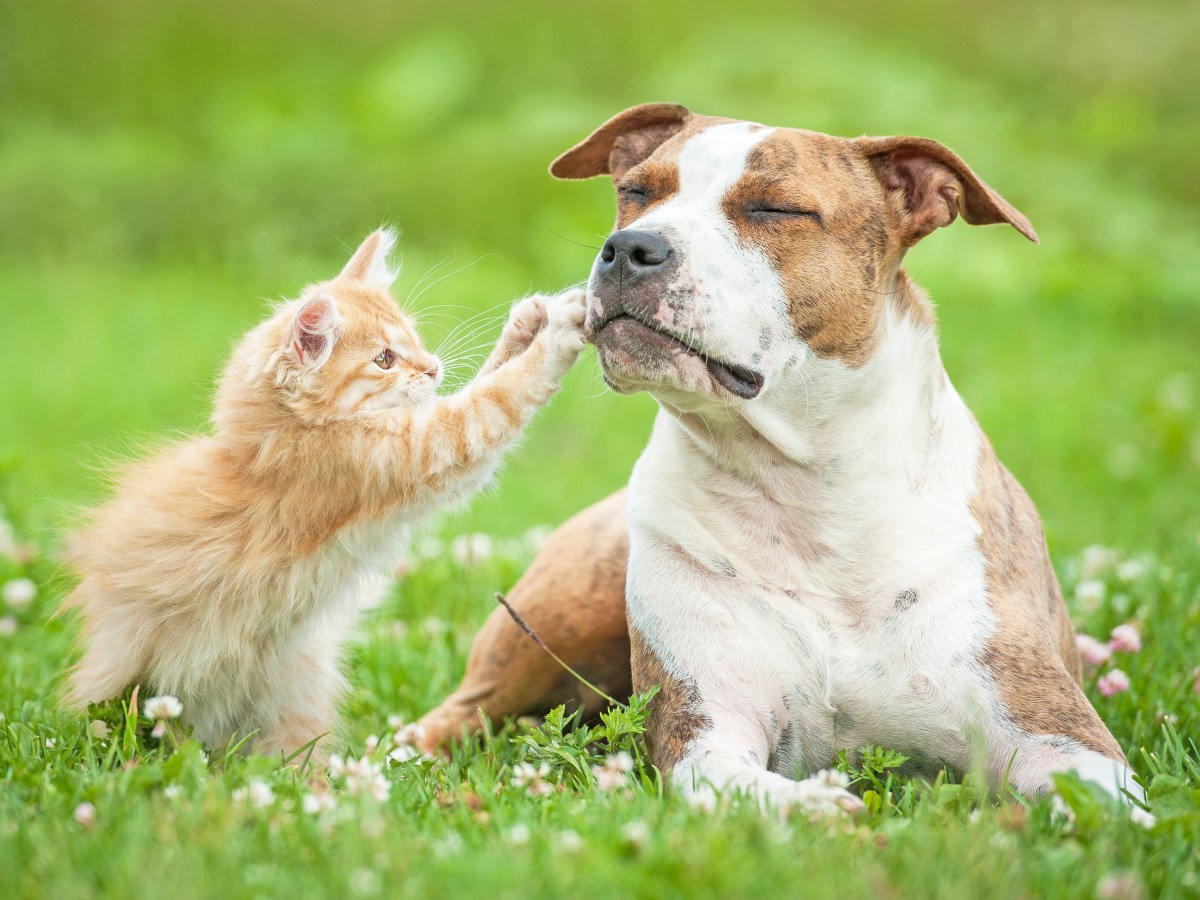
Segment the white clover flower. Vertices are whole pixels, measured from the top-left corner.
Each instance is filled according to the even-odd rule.
[[[1137,806],[1132,806],[1129,811],[1131,821],[1144,828],[1153,828],[1157,823],[1157,819],[1152,813]]]
[[[537,766],[526,762],[517,764],[513,768],[513,785],[524,790],[531,795],[540,796],[552,793],[555,787],[545,780],[551,771],[549,764],[544,762]]]
[[[163,788],[163,796],[169,800],[174,801],[181,797],[183,793],[182,785],[177,784],[170,784]]]
[[[566,829],[557,835],[556,843],[558,848],[565,853],[575,853],[580,851],[584,846],[583,841],[576,831],[570,829]]]
[[[177,719],[183,712],[183,706],[178,699],[170,695],[162,695],[147,699],[144,708],[144,716],[154,720]]]
[[[0,617],[0,636],[11,636],[16,633],[18,625],[17,620],[11,615]]]
[[[342,761],[340,757],[330,757],[330,774],[343,777],[348,795],[370,794],[380,803],[390,795],[391,784],[382,774],[383,764],[374,762],[365,756],[358,759],[350,758]]]
[[[541,524],[530,527],[524,534],[522,539],[528,551],[535,554],[542,547],[553,532],[553,528],[549,525]]]
[[[370,783],[370,791],[372,796],[377,803],[382,803],[387,800],[390,795],[391,785],[389,781],[381,775],[377,775]]]
[[[1097,688],[1104,697],[1111,697],[1129,690],[1130,684],[1128,676],[1120,669],[1112,669],[1097,680]]]
[[[103,721],[98,719],[91,722],[89,728],[90,734],[97,739],[103,739],[108,737],[111,732],[110,727]]]
[[[433,616],[429,616],[424,619],[422,623],[422,629],[427,636],[434,638],[439,637],[447,633],[450,629],[449,624],[440,618]]]
[[[389,729],[394,732],[398,731],[406,724],[403,716],[396,714],[392,714],[387,717],[387,724]]]
[[[30,578],[18,578],[7,581],[3,586],[2,595],[5,602],[10,608],[17,610],[23,609],[29,605],[37,595],[37,586]]]
[[[302,808],[305,813],[314,816],[336,809],[337,803],[336,799],[331,791],[325,790],[303,794],[302,803]]]
[[[450,548],[451,555],[456,562],[463,566],[469,566],[488,560],[493,554],[493,540],[489,535],[480,533],[470,533],[457,536],[451,543]]]
[[[597,788],[602,791],[607,791],[624,787],[627,783],[627,774],[632,770],[633,760],[629,753],[621,750],[618,754],[607,756],[603,764],[593,766],[592,771],[596,781]]]
[[[1103,582],[1098,580],[1085,580],[1077,584],[1075,593],[1077,599],[1085,609],[1092,610],[1102,601],[1105,595],[1105,586]]]
[[[382,886],[382,880],[378,872],[364,868],[354,870],[350,878],[350,887],[353,893],[361,895],[375,895],[380,893]]]
[[[377,735],[372,734],[367,737],[364,742],[365,752],[368,754],[372,753],[378,748],[380,739]]]
[[[91,828],[95,825],[96,815],[96,810],[93,804],[89,802],[82,802],[75,807],[73,814],[75,821],[81,826],[87,829]]]
[[[1109,645],[1100,642],[1089,635],[1081,633],[1076,635],[1076,646],[1084,664],[1090,667],[1098,667],[1111,658],[1113,650]]]
[[[259,779],[254,779],[247,786],[236,789],[232,795],[234,801],[239,803],[248,802],[256,808],[264,808],[271,805],[274,801],[275,797],[273,790],[263,781]]]
[[[1141,558],[1132,558],[1121,563],[1117,568],[1116,573],[1118,578],[1125,583],[1131,583],[1137,581],[1145,575],[1149,568],[1146,561]]]
[[[1142,645],[1139,631],[1135,624],[1127,623],[1115,627],[1111,632],[1109,646],[1115,652],[1134,653],[1140,651]]]
[[[619,752],[606,758],[605,766],[624,773],[628,773],[632,771],[634,764],[633,758],[629,752],[625,751],[619,751]]]
[[[44,744],[46,749],[56,749],[56,738],[51,737],[45,739]]]
[[[1118,563],[1119,555],[1115,550],[1099,545],[1091,545],[1084,549],[1082,554],[1080,575],[1082,579],[1093,579]]]
[[[650,835],[649,825],[643,820],[637,818],[627,823],[622,827],[621,832],[622,838],[639,851],[645,848],[649,841]]]
[[[392,750],[388,755],[388,759],[400,763],[404,763],[422,756],[414,747],[407,745],[401,745]]]
[[[521,823],[519,823],[509,828],[505,833],[504,840],[509,844],[515,846],[522,846],[528,844],[531,837],[531,832],[528,826]]]
[[[413,723],[407,725],[403,725],[395,731],[392,737],[392,744],[397,747],[406,746],[416,746],[425,734],[425,728]]]
[[[1177,412],[1184,412],[1192,406],[1192,391],[1191,376],[1186,372],[1177,372],[1163,381],[1158,387],[1158,397],[1160,404],[1165,408]]]
[[[445,553],[445,543],[437,537],[432,535],[426,535],[421,537],[414,548],[417,556],[426,560],[439,558]]]

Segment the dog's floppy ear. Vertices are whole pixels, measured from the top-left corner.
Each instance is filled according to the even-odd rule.
[[[616,178],[645,159],[663,143],[680,130],[691,114],[685,106],[666,103],[653,103],[640,105],[626,110],[606,122],[583,141],[558,157],[550,166],[550,173],[559,179],[584,179],[607,173]]]
[[[894,195],[899,207],[904,243],[909,247],[937,228],[951,224],[959,213],[970,224],[1008,223],[1030,240],[1037,243],[1038,238],[1029,220],[976,175],[961,158],[940,143],[929,139],[912,137],[862,137],[853,142],[872,163],[890,198]]]

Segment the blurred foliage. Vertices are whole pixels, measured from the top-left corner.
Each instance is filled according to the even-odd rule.
[[[669,98],[701,111],[838,133],[916,133],[947,142],[1034,221],[1044,243],[1035,249],[1007,230],[953,227],[910,254],[909,269],[939,303],[946,366],[1007,462],[1042,507],[1053,544],[1067,550],[1098,540],[1139,547],[1195,540],[1200,456],[1196,351],[1200,328],[1200,182],[1197,173],[1200,6],[1183,2],[815,4],[666,2],[615,8],[544,3],[283,3],[0,2],[0,390],[0,458],[12,461],[0,486],[12,516],[47,539],[100,489],[93,469],[173,430],[203,427],[211,381],[231,343],[264,312],[262,298],[285,296],[336,270],[358,238],[383,220],[400,225],[406,270],[397,289],[424,318],[434,344],[461,320],[486,309],[478,344],[492,340],[510,298],[583,280],[613,215],[606,183],[556,184],[544,171],[549,160],[611,114],[633,103]],[[605,394],[589,357],[509,465],[498,489],[452,525],[508,533],[563,517],[623,483],[648,431],[653,402]]]

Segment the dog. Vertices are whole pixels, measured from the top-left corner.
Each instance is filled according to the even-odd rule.
[[[611,175],[617,194],[617,225],[597,257],[589,282],[587,326],[608,386],[620,393],[648,390],[660,405],[651,437],[625,491],[580,514],[556,532],[509,598],[548,645],[608,694],[658,688],[646,726],[652,759],[675,789],[706,805],[724,791],[747,792],[766,807],[855,810],[862,805],[835,777],[793,778],[829,766],[840,749],[875,744],[903,750],[918,768],[978,771],[1029,796],[1049,791],[1054,773],[1074,772],[1118,797],[1143,799],[1121,749],[1085,696],[1075,639],[1034,505],[994,451],[942,366],[931,305],[901,266],[907,249],[959,217],[971,224],[1007,224],[1036,244],[1031,223],[943,144],[915,137],[841,137],[694,114],[679,104],[648,104],[623,111],[552,163],[551,173],[566,180]],[[498,609],[475,639],[463,686],[417,724],[420,745],[429,751],[488,717],[542,710],[566,701],[594,713],[604,702],[557,667]]]

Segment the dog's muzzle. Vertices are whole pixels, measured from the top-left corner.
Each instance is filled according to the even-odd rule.
[[[678,270],[678,259],[667,240],[649,232],[625,229],[613,233],[605,242],[595,264],[593,275],[593,303],[589,308],[588,327],[591,332],[598,331],[605,323],[623,314],[632,314],[649,321],[658,314],[663,292]]]
[[[625,229],[613,233],[602,247],[596,272],[600,277],[615,278],[619,284],[632,283],[659,273],[672,254],[672,249],[665,239],[648,232]]]
[[[714,358],[683,336],[691,330],[677,326],[677,314],[691,302],[690,289],[681,290],[677,285],[680,259],[666,239],[650,232],[625,229],[613,233],[604,244],[594,268],[587,325],[607,374],[617,377],[623,358],[646,375],[667,370],[667,360],[683,356],[696,358],[726,391],[745,400],[755,398],[763,387],[761,374]]]

